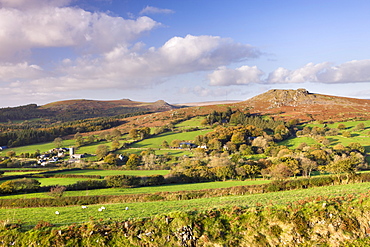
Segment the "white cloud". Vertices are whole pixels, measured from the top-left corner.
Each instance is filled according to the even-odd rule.
[[[257,83],[262,82],[260,78],[264,73],[259,69],[255,66],[251,67],[247,66],[243,66],[239,68],[235,69],[230,69],[223,66],[221,67],[220,67],[212,73],[208,75],[208,77],[210,81],[210,85],[215,86],[220,86],[239,85],[253,83]]]
[[[129,44],[144,32],[149,31],[160,24],[146,16],[140,17],[135,20],[130,20],[119,17],[113,17],[103,13],[91,13],[79,8],[65,7],[55,7],[46,3],[66,3],[69,1],[44,1],[45,7],[20,9],[12,8],[0,8],[0,61],[13,61],[17,58],[23,59],[22,54],[28,54],[33,48],[64,47],[73,47],[87,53],[96,53],[107,52],[119,44]],[[17,0],[13,5],[21,4],[23,1]],[[37,1],[30,1],[30,6]],[[9,6],[9,4],[5,4],[3,0],[3,6]]]
[[[269,83],[297,83],[308,82],[331,83],[365,82],[370,82],[370,59],[366,60],[356,60],[344,63],[337,66],[331,66],[331,64],[327,62],[316,64],[310,63],[301,68],[291,71],[283,68],[279,68],[271,73],[270,74],[266,82]]]
[[[67,88],[82,89],[107,87],[105,88],[113,87],[125,89],[130,88],[139,88],[161,82],[166,78],[171,76],[193,72],[202,71],[216,68],[224,64],[228,64],[259,55],[259,51],[248,45],[239,44],[235,43],[231,40],[213,36],[194,36],[188,35],[185,37],[175,37],[166,42],[163,46],[157,49],[153,48],[145,50],[142,43],[138,43],[130,47],[123,45],[117,46],[109,52],[104,53],[101,57],[93,59],[89,56],[82,57],[74,61],[66,60],[61,67],[59,72],[64,75],[58,78],[34,81],[35,85],[42,85],[50,83],[60,85],[59,90],[67,90]]]
[[[278,84],[286,84],[312,82],[321,83],[333,83],[370,82],[370,59],[365,60],[355,60],[344,63],[337,66],[333,66],[328,62],[318,63],[320,64],[309,63],[302,67],[295,70],[291,70],[281,67],[270,73],[266,79],[261,78],[265,73],[255,66],[251,67],[247,66],[243,66],[235,69],[225,68],[227,67],[221,67],[208,75],[209,84],[213,86],[218,86],[241,85],[251,83]]]
[[[30,65],[26,62],[22,62],[24,63],[13,64],[9,63],[0,64],[0,75],[1,81],[10,81],[22,79],[28,79],[37,78],[44,75],[45,74],[43,70],[39,66],[35,65]]]
[[[146,6],[145,8],[140,11],[140,13],[141,15],[146,14],[171,14],[176,13],[173,10],[169,9],[164,9],[151,6]]]
[[[66,6],[72,2],[74,0],[0,0],[0,7],[3,8],[12,8],[25,10],[26,9],[30,9],[48,7],[59,7]]]
[[[318,80],[317,76],[322,73],[329,67],[330,67],[330,64],[326,62],[318,64],[309,63],[303,67],[296,70],[291,71],[284,68],[279,68],[269,74],[267,81],[269,83],[294,83],[313,82],[317,82]]]
[[[370,59],[365,60],[355,60],[344,63],[338,66],[326,68],[323,72],[317,75],[319,82],[328,83],[336,83],[359,82],[370,82]]]

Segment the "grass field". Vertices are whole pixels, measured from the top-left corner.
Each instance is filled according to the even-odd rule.
[[[370,126],[370,120],[366,120],[368,121],[351,121],[341,122],[337,122],[330,124],[326,124],[327,127],[332,128],[337,128],[339,124],[343,124],[347,127],[347,131],[348,130],[352,129],[357,126],[356,125],[360,123],[364,123],[365,127],[366,127],[365,130],[369,130]],[[302,126],[302,128],[305,126],[312,127],[316,126],[319,127],[323,127],[323,124],[315,123],[311,123],[306,125]]]
[[[56,224],[68,224],[84,222],[88,221],[90,217],[97,219],[125,220],[131,218],[137,218],[148,217],[171,212],[176,211],[202,210],[235,206],[255,206],[256,204],[263,205],[282,205],[310,197],[315,197],[319,196],[330,197],[343,196],[351,194],[359,195],[357,194],[368,192],[370,188],[370,183],[358,183],[360,184],[340,185],[336,186],[320,187],[302,190],[297,190],[250,195],[207,198],[178,201],[160,201],[140,203],[130,203],[108,204],[103,206],[107,209],[100,212],[97,210],[103,205],[91,205],[84,209],[80,206],[62,207],[29,208],[15,209],[2,209],[0,212],[0,218],[12,222],[16,222],[20,221],[26,224],[34,225],[41,220],[50,222]],[[60,214],[58,215],[54,214],[57,210]],[[129,210],[125,210],[127,206]]]
[[[48,143],[44,143],[29,145],[20,147],[16,147],[3,150],[5,151],[0,151],[0,156],[5,156],[7,152],[11,150],[15,151],[17,155],[21,154],[22,153],[34,153],[38,150],[42,153],[47,151],[56,147],[54,143],[52,142],[46,142]],[[74,145],[75,141],[73,140],[64,140],[63,143],[63,147],[69,147]]]
[[[237,186],[250,185],[268,183],[271,181],[269,180],[248,180],[246,181],[236,181],[214,182],[199,183],[183,184],[167,185],[157,186],[144,187],[132,188],[112,188],[91,190],[81,191],[68,191],[64,192],[64,196],[84,196],[91,195],[89,196],[100,195],[117,195],[134,194],[153,193],[165,191],[171,192],[182,191],[186,191],[208,189],[227,188]],[[51,197],[44,193],[30,193],[28,194],[11,195],[5,196],[1,196],[0,199],[34,198],[47,198]]]
[[[201,123],[205,117],[199,116],[192,118],[188,120],[181,122],[177,124],[175,124],[175,127],[182,129],[184,129],[194,127],[202,127]]]
[[[192,152],[188,150],[178,149],[162,149],[158,150],[156,149],[154,150],[153,150],[156,155],[162,155],[167,154],[173,156],[177,156],[177,157],[186,155],[187,156],[192,156],[193,154]],[[130,149],[118,150],[114,153],[121,154],[132,154],[132,153],[140,155],[142,151],[144,151],[148,149],[146,148],[128,148]]]
[[[163,141],[165,140],[170,144],[173,140],[177,139],[181,141],[187,141],[194,140],[196,136],[200,135],[204,135],[209,132],[213,130],[209,129],[206,129],[208,130],[200,130],[196,131],[184,132],[177,133],[169,132],[163,133],[155,137],[142,140],[131,145],[131,147],[136,148],[153,148],[158,149],[156,148],[161,148],[162,146]]]
[[[72,171],[66,171],[55,174],[68,174],[89,175],[98,175],[102,176],[121,175],[141,176],[160,175],[167,175],[169,172],[169,170],[76,170]]]

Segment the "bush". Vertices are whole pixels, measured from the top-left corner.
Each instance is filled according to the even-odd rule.
[[[138,186],[140,183],[140,177],[124,175],[116,175],[112,176],[109,176],[105,177],[106,182],[108,187],[131,187]]]

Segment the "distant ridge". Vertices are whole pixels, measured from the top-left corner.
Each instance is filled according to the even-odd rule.
[[[68,111],[75,110],[87,110],[91,109],[100,110],[107,110],[115,108],[115,109],[122,108],[142,108],[143,111],[151,110],[156,111],[165,111],[178,108],[177,106],[173,106],[162,100],[159,100],[155,102],[143,102],[133,101],[129,99],[113,100],[102,101],[100,100],[93,100],[79,99],[77,100],[69,100],[53,102],[45,105],[41,106],[41,108],[57,111],[70,110]]]
[[[100,117],[108,117],[120,115],[134,115],[148,113],[168,111],[173,109],[177,109],[180,107],[171,105],[161,99],[155,102],[139,102],[128,99],[103,101],[95,100],[77,99],[75,100],[67,100],[54,102],[40,106],[33,104],[24,106],[4,108],[0,108],[0,122],[3,122],[17,120],[26,120],[38,118],[47,118],[68,121]]]

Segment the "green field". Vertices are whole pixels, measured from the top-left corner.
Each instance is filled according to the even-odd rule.
[[[370,120],[366,120],[368,121],[354,121],[338,122],[326,124],[327,127],[332,128],[337,128],[339,124],[344,124],[347,128],[346,130],[354,129],[352,128],[356,127],[356,125],[360,123],[364,123],[365,127],[365,131],[369,129],[370,127]],[[316,127],[321,127],[325,126],[323,124],[315,123],[311,123],[309,124],[305,124],[302,128],[305,126],[311,127],[318,126]]]
[[[130,147],[135,148],[152,148],[156,149],[162,147],[162,144],[165,140],[170,144],[172,141],[177,139],[181,141],[189,141],[194,140],[196,136],[200,135],[204,135],[213,130],[209,129],[206,129],[208,130],[202,130],[186,132],[182,132],[178,133],[170,132],[162,133],[155,137],[142,140],[131,145]]]
[[[175,124],[175,127],[182,129],[190,128],[195,127],[200,127],[202,126],[201,123],[205,118],[206,117],[198,116],[185,121],[181,122],[177,124]]]
[[[91,190],[81,191],[65,191],[63,196],[82,196],[109,195],[115,195],[136,194],[153,193],[166,191],[170,192],[183,191],[189,191],[207,189],[227,188],[236,186],[253,185],[258,184],[269,183],[271,180],[249,180],[245,181],[236,181],[214,182],[182,184],[167,185],[157,186],[144,187],[132,188],[112,188]],[[46,198],[51,197],[44,193],[28,193],[30,194],[9,195],[0,197],[0,199],[6,199],[29,198]]]
[[[187,156],[192,156],[193,154],[191,151],[182,149],[162,149],[158,150],[157,149],[153,150],[156,155],[165,155],[165,154],[173,156],[177,156],[177,157],[186,155]],[[129,149],[118,150],[114,153],[121,154],[136,154],[140,155],[142,151],[144,151],[148,149],[146,148],[127,148]]]
[[[97,175],[104,176],[121,175],[140,176],[161,175],[167,175],[169,172],[169,170],[76,170],[72,171],[66,171],[55,174],[68,174],[89,175]]]
[[[107,209],[100,212],[97,210],[103,205],[88,205],[88,208],[82,210],[81,206],[61,207],[28,208],[14,209],[2,209],[0,212],[0,218],[12,222],[16,222],[20,221],[29,225],[34,225],[41,220],[50,222],[56,224],[68,224],[84,222],[88,221],[90,217],[106,220],[108,219],[121,221],[126,219],[148,217],[175,211],[187,211],[202,210],[235,206],[275,205],[285,205],[288,203],[293,202],[310,197],[315,197],[319,196],[330,197],[343,196],[351,194],[356,195],[368,192],[370,188],[370,183],[360,183],[358,184],[342,185],[323,187],[318,187],[310,189],[278,192],[238,196],[232,196],[176,201],[160,201],[140,203],[129,203],[107,204],[103,206]],[[58,215],[54,214],[57,210],[60,214]],[[127,206],[129,210],[125,210]]]
[[[35,153],[38,149],[41,153],[46,152],[56,147],[54,143],[52,142],[46,142],[48,143],[43,143],[30,145],[18,147],[10,148],[3,151],[0,151],[0,156],[5,156],[7,152],[11,150],[16,152],[17,156],[18,155],[22,153]],[[72,140],[64,140],[63,143],[63,147],[69,147],[74,145],[76,141]]]

